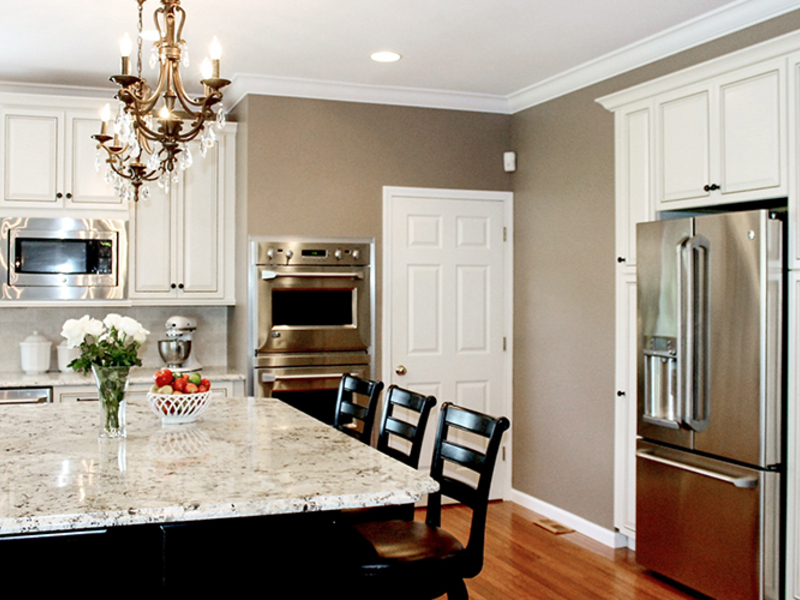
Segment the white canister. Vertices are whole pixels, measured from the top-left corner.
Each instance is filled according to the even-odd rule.
[[[22,371],[28,374],[39,374],[44,373],[49,369],[52,343],[43,336],[39,335],[35,330],[32,335],[28,336],[24,341],[20,343]]]
[[[64,340],[57,348],[57,363],[59,371],[64,372],[71,371],[68,367],[69,363],[80,356],[81,348],[69,348]]]

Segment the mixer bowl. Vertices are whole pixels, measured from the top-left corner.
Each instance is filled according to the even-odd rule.
[[[166,363],[169,368],[180,368],[187,360],[190,354],[192,344],[191,340],[170,339],[158,340],[158,350],[162,360]]]

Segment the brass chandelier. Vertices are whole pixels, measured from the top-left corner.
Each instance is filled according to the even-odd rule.
[[[203,157],[216,141],[213,124],[222,129],[226,123],[221,91],[230,81],[219,77],[220,47],[215,36],[211,46],[211,60],[205,59],[201,67],[204,96],[191,98],[184,88],[179,66],[189,67],[188,48],[182,36],[186,15],[178,0],[161,0],[161,6],[154,11],[154,19],[158,38],[153,44],[149,62],[151,68],[158,68],[158,81],[152,89],[142,75],[142,15],[144,0],[136,0],[138,5],[137,74],[130,74],[130,55],[133,45],[126,33],[120,45],[122,57],[122,73],[109,78],[121,88],[115,97],[119,102],[117,115],[111,124],[111,108],[106,104],[101,115],[102,131],[92,136],[98,143],[97,169],[102,165],[101,151],[105,151],[106,180],[113,183],[115,190],[123,201],[140,199],[149,197],[149,187],[144,183],[154,181],[168,192],[171,182],[178,182],[179,172],[191,166],[192,156],[188,144],[200,135],[200,151]]]

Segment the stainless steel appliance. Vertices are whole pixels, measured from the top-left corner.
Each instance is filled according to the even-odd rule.
[[[52,387],[41,387],[39,388],[4,388],[0,389],[0,405],[11,404],[37,404],[52,403],[53,399]]]
[[[637,229],[638,341],[638,381],[637,518],[636,556],[642,565],[712,597],[727,600],[777,599],[780,593],[781,553],[782,395],[784,278],[782,222],[772,212],[760,210],[710,215],[640,224]]]
[[[372,291],[374,284],[371,268],[372,244],[367,240],[328,239],[319,240],[259,239],[251,241],[250,306],[250,335],[253,360],[250,387],[252,395],[276,397],[326,422],[332,422],[339,380],[344,372],[369,378],[372,371],[372,320],[374,311]]]
[[[2,286],[0,296],[4,299],[27,300],[63,300],[122,299],[126,298],[127,238],[125,222],[120,220],[79,219],[65,218],[29,218],[7,217],[0,220],[0,282]]]

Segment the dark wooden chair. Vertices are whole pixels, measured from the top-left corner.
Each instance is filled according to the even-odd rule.
[[[351,545],[349,569],[358,574],[358,598],[401,598],[405,600],[435,598],[446,593],[451,600],[469,598],[464,579],[474,577],[481,571],[483,564],[485,525],[491,482],[502,435],[511,426],[507,417],[495,418],[445,402],[442,406],[430,475],[440,483],[440,492],[429,495],[425,522],[400,520],[354,524],[346,534]],[[441,498],[443,494],[473,509],[469,538],[465,546],[441,527]],[[477,482],[462,475],[465,470],[473,473]],[[476,441],[483,441],[484,449],[478,451]]]
[[[384,405],[378,433],[377,449],[387,455],[415,469],[419,467],[419,461],[430,412],[436,404],[436,397],[423,395],[391,384],[384,396]],[[391,520],[395,519],[414,520],[414,503],[405,505],[392,505],[344,510],[340,515],[339,522],[354,523],[368,521]]]
[[[385,398],[377,445],[379,451],[416,469],[418,465],[430,412],[436,404],[436,399],[432,396],[425,396],[392,384],[388,389]],[[414,413],[415,424],[397,414],[398,409]]]
[[[345,373],[340,381],[334,416],[334,427],[369,445],[376,414],[379,396],[384,386],[382,382],[363,379]]]

